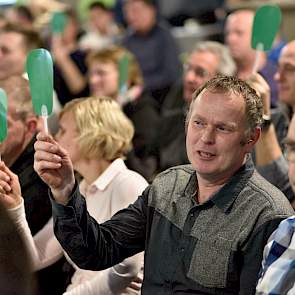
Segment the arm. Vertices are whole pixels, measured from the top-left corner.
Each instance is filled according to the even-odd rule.
[[[120,262],[124,259],[144,250],[147,208],[147,191],[132,205],[116,214],[111,220],[100,225],[88,214],[85,201],[81,196],[78,188],[75,184],[73,169],[68,153],[63,149],[49,136],[43,133],[39,133],[35,145],[35,158],[34,167],[41,178],[51,189],[52,196],[52,206],[54,221],[54,228],[55,234],[64,249],[79,267],[94,270],[99,270],[107,268]]]
[[[264,251],[264,257],[260,277],[256,289],[256,294],[290,294],[294,292],[294,276],[292,266],[292,262],[295,258],[294,251],[294,229],[295,221],[294,216],[281,222],[278,228],[270,238],[268,243]]]
[[[10,216],[15,223],[17,230],[25,243],[34,265],[34,270],[38,270],[46,267],[54,263],[61,257],[63,253],[61,248],[53,233],[52,218],[33,238],[28,225],[25,215],[24,202],[21,196],[21,191],[18,177],[7,168],[3,162],[0,165],[0,170],[1,202],[8,210]]]
[[[79,294],[88,295],[94,295],[98,294],[103,295],[116,294],[120,294],[125,291],[126,293],[126,288],[129,286],[130,282],[137,278],[137,274],[139,270],[141,264],[143,264],[143,253],[140,253],[125,260],[121,263],[111,268],[98,272],[94,278],[79,285],[75,288],[68,291],[63,294],[66,295],[81,295]],[[138,266],[138,268],[134,268],[134,264]]]
[[[76,264],[81,268],[93,270],[101,270],[117,264],[126,258],[144,250],[145,234],[146,230],[147,198],[148,190],[133,204],[114,215],[112,219],[100,225],[88,214],[85,201],[76,186],[66,207],[53,201],[52,202],[55,234],[62,246]]]
[[[54,56],[55,60],[61,71],[64,79],[71,92],[74,94],[80,93],[86,86],[87,82],[83,75],[77,66],[72,60],[70,56],[70,52],[68,52],[62,42],[61,36],[52,36],[52,52]]]
[[[255,287],[257,283],[260,267],[261,269],[261,263],[263,256],[263,251],[266,244],[270,236],[275,230],[280,222],[284,218],[277,218],[277,219],[269,221],[260,226],[253,234],[245,246],[242,250],[242,260],[240,280],[240,294],[255,294]]]

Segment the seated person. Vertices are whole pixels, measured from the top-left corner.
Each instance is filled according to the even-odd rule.
[[[155,133],[159,125],[159,115],[156,109],[155,102],[143,89],[144,83],[140,69],[134,56],[128,51],[121,47],[112,47],[93,53],[88,57],[87,62],[89,73],[88,77],[89,81],[91,95],[102,95],[110,97],[117,101],[121,106],[124,112],[134,125],[135,133],[133,140],[133,149],[127,158],[127,166],[143,175],[146,179],[151,180],[156,168],[156,162],[152,154],[152,144],[154,140]],[[126,55],[128,59],[128,73],[126,89],[122,91],[119,86],[120,73],[119,68],[121,59]]]
[[[130,148],[134,130],[131,122],[124,114],[117,103],[110,98],[96,97],[92,97],[84,99],[76,99],[66,104],[60,116],[60,129],[55,137],[61,146],[69,152],[74,169],[83,177],[80,187],[86,199],[87,207],[92,217],[99,222],[107,220],[116,212],[135,200],[138,195],[144,190],[147,184],[143,177],[127,168],[122,159]],[[75,272],[65,294],[69,295],[78,294],[137,294],[139,291],[127,287],[135,279],[142,266],[144,256],[140,253],[111,268],[98,272],[84,271],[73,264],[70,258],[66,255],[67,259],[74,265]],[[53,234],[53,222],[52,218],[36,236],[32,237],[26,222],[23,204],[18,181],[3,163],[4,170],[10,175],[16,189],[16,197],[20,205],[10,213],[18,225],[19,230],[26,240],[34,262],[34,269],[40,269],[53,263],[63,255],[63,249]],[[13,201],[6,197],[2,202],[7,206]]]

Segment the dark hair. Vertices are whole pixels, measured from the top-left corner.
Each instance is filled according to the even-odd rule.
[[[214,93],[224,93],[233,94],[241,97],[244,99],[246,107],[246,115],[247,125],[252,133],[255,129],[255,128],[260,126],[262,122],[263,110],[263,104],[261,98],[257,95],[256,91],[252,88],[244,81],[238,78],[231,76],[217,75],[217,76],[208,81],[201,86],[193,95],[189,110],[186,119],[186,125],[187,125],[191,115],[194,101],[196,100],[199,95],[201,95],[204,90]]]
[[[4,33],[16,33],[22,35],[24,43],[25,48],[26,46],[26,51],[30,52],[29,51],[36,48],[40,48],[44,47],[44,45],[37,31],[31,29],[27,29],[14,24],[8,23],[1,29],[0,34],[3,32]]]
[[[92,2],[88,7],[88,10],[96,9],[97,8],[107,12],[110,12],[111,10],[111,9],[101,2],[95,1],[96,2]]]
[[[23,17],[30,21],[31,22],[35,21],[34,20],[34,17],[31,11],[28,6],[22,5],[17,5],[15,9],[19,16]]]

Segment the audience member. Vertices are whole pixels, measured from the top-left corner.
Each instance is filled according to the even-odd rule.
[[[0,80],[0,86],[7,93],[8,99],[8,112],[7,110],[8,134],[4,142],[0,144],[0,150],[2,159],[12,172],[18,175],[24,200],[24,205],[28,223],[33,236],[47,223],[51,216],[51,206],[49,200],[43,196],[47,194],[48,187],[40,178],[33,169],[34,155],[34,144],[36,137],[38,122],[39,118],[34,114],[31,99],[28,81],[20,76],[12,76],[4,80]],[[63,259],[54,266],[41,272],[38,274],[40,294],[54,294],[61,293],[64,286],[62,271]],[[50,283],[53,278],[55,280],[55,284]],[[50,280],[47,279],[51,276]]]
[[[73,170],[69,156],[51,137],[43,133],[39,134],[35,149],[35,169],[46,183],[51,186],[51,198],[54,215],[54,229],[57,237],[69,255],[80,267],[96,270],[110,267],[125,258],[145,250],[145,269],[142,290],[142,294],[177,293],[231,293],[250,294],[255,291],[263,250],[268,238],[281,220],[291,215],[293,211],[284,195],[256,172],[248,155],[259,138],[262,118],[262,103],[255,91],[244,82],[236,78],[221,76],[210,80],[195,93],[187,117],[187,152],[192,165],[182,166],[170,169],[159,175],[137,200],[134,204],[114,215],[112,219],[100,225],[88,215],[85,201],[75,183]]]
[[[256,291],[256,295],[277,294],[293,294],[295,290],[294,263],[295,258],[294,247],[294,242],[295,216],[293,216],[281,222],[277,230],[271,236],[268,243],[265,248],[264,253],[264,258],[262,264],[262,268]],[[295,192],[295,135],[295,116],[293,116],[289,128],[287,137],[285,141],[287,149],[287,158],[289,165],[289,176],[292,187]]]
[[[235,60],[237,67],[237,76],[244,80],[248,80],[253,72],[256,54],[256,51],[251,48],[251,43],[252,25],[254,17],[254,12],[250,10],[239,10],[230,14],[227,18],[225,26],[225,39],[234,60]],[[264,52],[260,52],[258,71],[262,75],[269,85],[271,89],[271,107],[277,107],[277,96],[278,96],[276,83],[273,78],[276,71],[276,65],[268,60],[266,55]]]
[[[158,21],[156,9],[151,0],[126,0],[124,7],[125,15],[129,30],[123,41],[123,45],[135,55],[138,61],[142,71],[145,83],[145,89],[151,93],[153,97],[155,97],[160,106],[161,104],[162,100],[167,93],[171,85],[178,79],[180,72],[180,65],[177,46],[168,28]]]
[[[113,14],[110,8],[106,6],[101,2],[94,2],[89,5],[89,9],[88,16],[89,27],[85,35],[83,35],[79,41],[79,46],[81,49],[86,51],[103,49],[114,44],[117,40],[120,34],[119,28],[115,22]]]
[[[62,105],[74,98],[86,96],[89,94],[89,90],[85,76],[87,69],[85,62],[86,53],[78,48],[78,40],[80,29],[77,17],[73,10],[65,10],[66,24],[63,33],[52,33],[51,44],[51,51],[53,55],[55,64],[54,71],[54,88],[57,94],[59,100]]]
[[[178,165],[190,163],[187,157],[185,142],[185,128],[184,124],[187,111],[191,102],[193,93],[207,81],[218,74],[233,75],[236,69],[234,62],[229,53],[226,47],[219,43],[211,41],[200,41],[195,47],[189,55],[184,65],[184,71],[182,81],[174,86],[165,98],[162,109],[161,120],[155,139],[155,147],[158,157],[158,170],[162,171],[170,167]]]
[[[27,56],[31,50],[42,47],[43,43],[39,36],[37,32],[33,30],[25,29],[16,25],[8,24],[0,30],[0,80],[8,78],[14,75],[23,75],[27,78],[25,66],[26,62]],[[54,131],[56,128],[56,115],[60,109],[60,104],[55,94],[54,93],[53,100],[53,113],[49,118],[49,122],[48,122],[50,130]]]
[[[154,175],[156,167],[156,161],[152,154],[152,145],[156,131],[159,125],[159,115],[156,108],[156,104],[143,89],[143,81],[141,72],[134,56],[126,50],[120,47],[110,47],[92,54],[88,59],[90,93],[97,96],[103,95],[110,97],[119,102],[124,112],[132,122],[135,128],[135,134],[133,140],[133,150],[128,154],[127,161],[127,166],[143,175],[146,179],[151,180]],[[119,67],[121,59],[127,56],[128,60],[127,90],[122,92],[119,88]]]
[[[122,159],[129,149],[134,131],[132,124],[120,109],[119,105],[110,98],[96,97],[76,99],[66,104],[60,116],[60,128],[56,138],[59,144],[68,151],[74,168],[83,178],[80,188],[86,198],[87,207],[92,217],[99,222],[103,222],[107,220],[120,209],[135,201],[136,197],[146,188],[147,182],[138,174],[128,169]],[[127,286],[135,279],[143,263],[143,257],[141,253],[113,267],[101,272],[92,272],[83,270],[74,265],[75,271],[70,284],[67,289],[66,295],[83,294],[139,294]],[[21,229],[19,230],[28,244],[36,269],[52,264],[63,254],[63,250],[54,235],[52,218],[33,239],[26,224],[23,206],[17,206],[14,210],[12,216]],[[20,199],[20,189],[16,176],[12,175],[12,183],[16,196],[7,197],[3,201],[7,206],[13,197]],[[8,172],[8,167],[3,170]],[[72,263],[68,256],[68,261]]]

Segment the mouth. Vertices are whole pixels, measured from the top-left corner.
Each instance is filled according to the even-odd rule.
[[[197,152],[201,159],[210,160],[216,157],[216,154],[211,153],[206,151],[199,151],[201,150],[197,151]]]

